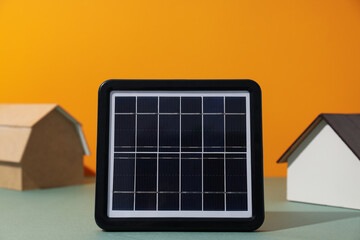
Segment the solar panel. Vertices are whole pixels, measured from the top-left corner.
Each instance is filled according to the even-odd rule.
[[[150,90],[138,89],[133,90],[122,87],[108,91],[107,99],[108,105],[107,117],[108,121],[107,150],[107,168],[104,173],[106,181],[97,179],[97,196],[99,181],[106,185],[106,196],[101,196],[105,218],[118,220],[125,219],[135,221],[135,225],[145,219],[160,223],[162,219],[166,220],[183,219],[184,223],[191,219],[198,219],[198,223],[206,219],[239,219],[248,221],[258,215],[257,202],[254,198],[258,192],[262,192],[262,176],[254,180],[254,155],[259,154],[252,151],[254,131],[251,111],[252,107],[252,92],[245,88],[223,90],[219,89],[194,89],[174,90],[156,90],[156,84],[161,89],[160,81],[147,80],[147,84],[153,83],[155,89]],[[177,229],[175,225],[164,227],[159,225],[157,229]],[[114,226],[117,230],[125,229],[129,230],[134,227]],[[182,86],[184,81],[171,81]],[[134,229],[152,229],[141,226]],[[229,81],[240,83],[245,81]]]

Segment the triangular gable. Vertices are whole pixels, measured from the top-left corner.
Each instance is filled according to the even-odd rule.
[[[324,119],[333,129],[344,142],[350,149],[358,158],[360,161],[360,114],[321,114]]]
[[[57,106],[56,109],[57,110],[62,114],[75,125],[77,132],[78,135],[80,139],[83,149],[85,155],[90,155],[90,152],[86,141],[85,136],[83,133],[81,123],[80,123],[68,113],[63,109],[59,106]]]
[[[360,160],[360,114],[320,114],[293,143],[279,159],[277,163],[287,162],[287,159],[300,144],[321,121],[325,119],[325,122],[331,126],[331,127]]]

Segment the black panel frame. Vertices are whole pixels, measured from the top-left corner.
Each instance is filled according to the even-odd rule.
[[[107,80],[100,86],[98,94],[98,116],[97,139],[97,160],[95,206],[95,220],[98,226],[107,231],[251,231],[255,230],[261,226],[264,220],[264,200],[263,177],[263,155],[262,132],[262,115],[261,92],[260,86],[253,80],[243,79],[245,80]],[[110,93],[113,91],[127,91],[135,91],[245,91],[250,92],[250,112],[251,134],[251,157],[252,217],[248,218],[207,218],[203,217],[197,218],[109,218],[107,214],[108,194],[109,125],[110,109]]]

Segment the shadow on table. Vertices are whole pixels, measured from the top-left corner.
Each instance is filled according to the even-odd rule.
[[[259,231],[274,231],[281,230],[309,225],[321,223],[343,219],[351,218],[360,216],[360,213],[352,212],[266,212],[265,221]]]

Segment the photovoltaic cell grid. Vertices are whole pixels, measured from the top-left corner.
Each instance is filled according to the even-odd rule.
[[[248,211],[246,135],[246,98],[229,96],[137,96],[115,97],[114,138],[114,150],[112,210],[129,211],[133,210],[168,211]]]

